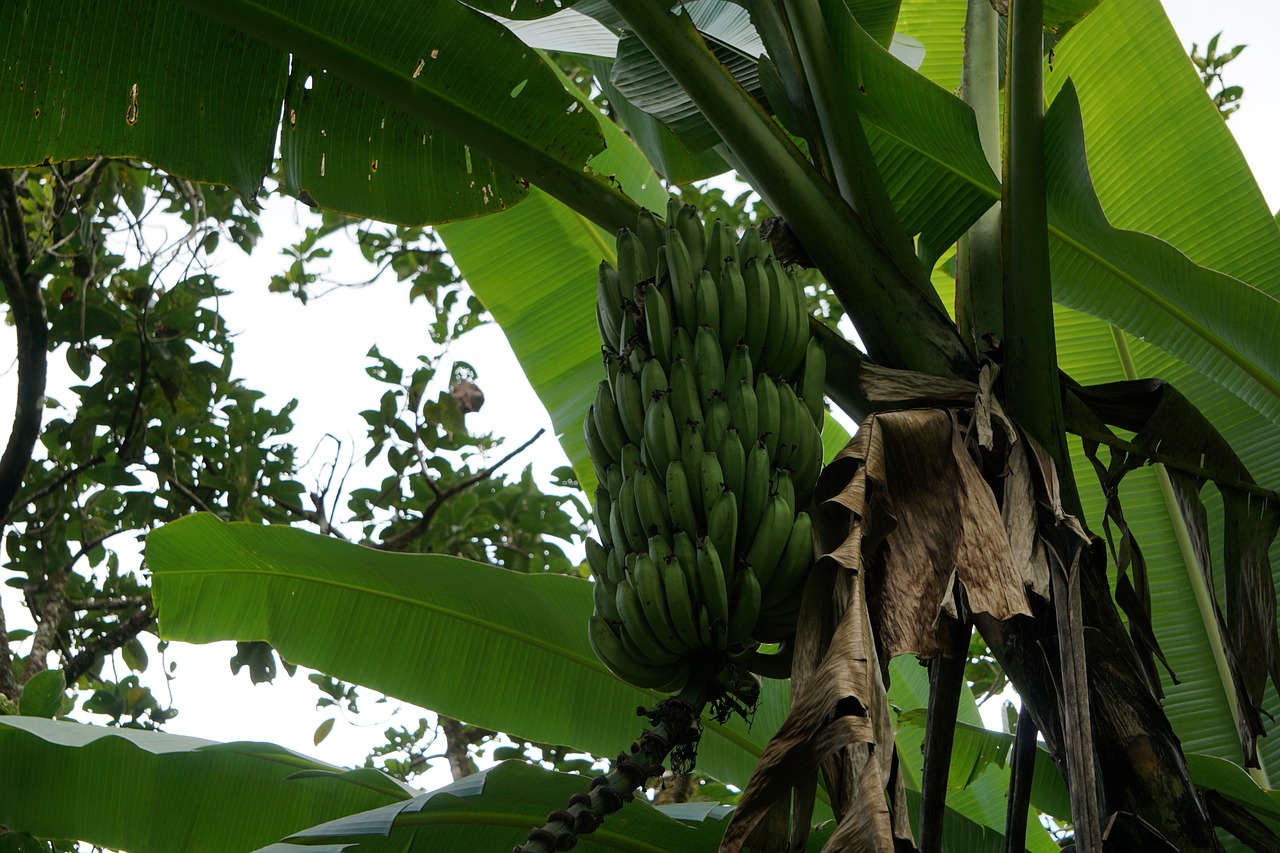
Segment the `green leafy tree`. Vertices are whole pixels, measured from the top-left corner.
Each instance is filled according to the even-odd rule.
[[[140,18],[103,3],[101,44],[146,43],[138,65],[114,64],[36,34],[65,32],[52,5],[7,13],[20,85],[4,86],[13,132],[0,152],[9,164],[137,153],[188,178],[255,191],[279,123],[282,188],[324,208],[411,225],[433,222],[476,295],[508,335],[589,495],[596,482],[579,426],[601,369],[594,319],[597,270],[617,231],[667,202],[662,175],[679,184],[734,167],[765,201],[858,331],[862,352],[814,320],[831,360],[826,396],[865,426],[852,450],[823,476],[836,491],[861,475],[881,503],[844,500],[819,537],[836,543],[863,518],[879,534],[892,526],[876,507],[896,508],[889,552],[855,544],[814,571],[832,594],[802,613],[796,645],[827,648],[821,606],[859,638],[820,657],[827,679],[812,681],[816,658],[796,657],[795,709],[785,681],[765,679],[750,729],[742,719],[703,717],[697,765],[707,775],[745,789],[737,811],[614,809],[638,782],[625,761],[586,795],[586,780],[509,762],[440,796],[415,796],[382,778],[310,767],[313,790],[257,767],[200,812],[247,814],[226,849],[298,841],[429,849],[488,849],[530,835],[525,850],[546,850],[580,831],[583,850],[632,844],[667,850],[736,850],[777,803],[797,802],[792,839],[834,849],[1054,849],[1031,808],[1069,826],[1077,849],[1141,849],[1276,845],[1265,717],[1277,708],[1273,552],[1276,515],[1280,235],[1213,102],[1155,0],[1012,1],[1004,56],[991,2],[912,2],[667,2],[414,4],[156,3]],[[234,526],[201,515],[167,525],[147,539],[162,635],[195,641],[229,638],[270,642],[287,659],[516,736],[609,756],[634,737],[634,711],[662,695],[617,682],[595,659],[583,635],[593,592],[583,579],[507,572],[438,553],[401,558],[275,526]],[[193,826],[184,812],[109,826],[26,794],[1,819],[38,836],[72,835],[142,850]],[[1013,736],[982,732],[963,676],[973,626],[1024,702]],[[103,734],[24,724],[3,729],[8,742],[49,763],[103,747]],[[955,473],[890,482],[864,443],[897,425],[916,435],[884,452],[922,462],[940,449]],[[241,753],[155,741],[151,753],[194,779]],[[980,527],[1017,558],[985,571],[954,556]],[[80,73],[60,87],[72,133],[50,136],[49,74]],[[585,57],[598,86],[567,78],[534,47]],[[327,615],[372,612],[355,638],[330,637]],[[650,733],[636,745],[641,776],[663,759],[667,747]],[[245,808],[250,778],[272,785],[273,809]],[[935,582],[956,599],[921,602],[917,592]],[[378,801],[316,805],[333,790]],[[205,68],[234,68],[235,97]],[[920,618],[887,624],[885,613],[909,605]],[[590,105],[597,87],[609,102],[608,116]],[[840,825],[807,832],[829,810]]]

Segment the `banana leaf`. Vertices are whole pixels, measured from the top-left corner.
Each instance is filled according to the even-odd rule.
[[[0,823],[8,829],[47,838],[72,838],[136,853],[178,851],[190,853],[241,853],[321,822],[410,799],[416,791],[374,770],[341,770],[277,746],[261,743],[221,743],[149,731],[87,725],[65,720],[0,715]]]

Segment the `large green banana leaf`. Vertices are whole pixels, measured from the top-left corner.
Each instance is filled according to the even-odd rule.
[[[588,777],[557,773],[519,761],[508,761],[435,791],[370,812],[340,818],[296,834],[256,853],[300,853],[319,844],[347,844],[346,851],[422,853],[451,850],[460,853],[506,850],[524,841],[530,828],[541,824],[549,812],[564,807],[571,795],[588,790]],[[655,808],[640,800],[610,818],[600,830],[581,836],[575,850],[597,853],[622,850],[632,853],[713,853],[718,849],[728,809],[707,803],[692,803],[671,808]]]
[[[148,731],[85,725],[63,720],[0,716],[0,825],[40,837],[77,839],[137,853],[179,851],[186,853],[241,853],[321,822],[409,799],[417,792],[372,769],[344,771],[277,746],[260,743],[220,743]]]
[[[653,704],[660,695],[623,684],[605,670],[587,644],[584,627],[592,608],[590,582],[567,576],[521,574],[449,556],[389,554],[290,528],[224,523],[209,515],[196,515],[165,526],[148,537],[147,554],[162,637],[196,643],[224,639],[268,641],[287,659],[471,722],[539,741],[571,745],[596,754],[611,755],[640,733],[635,706]],[[742,786],[789,707],[789,684],[766,679],[761,702],[749,726],[736,718],[725,725],[705,719],[697,766],[723,781]],[[1000,786],[1008,783],[997,775],[981,779],[950,803],[957,832],[980,835],[982,826],[1000,836]],[[923,707],[927,694],[912,663],[894,700],[904,708]],[[905,758],[916,771],[909,785],[918,788],[919,756],[913,753]],[[977,722],[971,701],[967,713]]]
[[[614,755],[641,733],[636,706],[655,704],[662,694],[629,686],[608,673],[588,645],[586,627],[593,608],[590,581],[562,575],[518,573],[450,556],[392,554],[285,527],[222,523],[211,515],[196,515],[162,527],[148,537],[146,551],[161,634],[167,639],[201,643],[227,639],[269,641],[286,659],[473,723],[536,741],[569,745],[600,755]],[[751,727],[736,718],[728,723],[706,722],[698,762],[707,773],[731,784],[744,785],[765,745],[784,717],[790,700],[787,682],[768,681]]]
[[[271,166],[273,144],[288,65],[288,57],[242,33],[168,3],[127,0],[52,0],[38,3],[3,3],[0,11],[0,141],[0,166],[19,166],[98,156],[134,157],[162,164],[173,173],[195,180],[230,185],[251,198]]]
[[[1244,301],[1280,295],[1280,233],[1232,136],[1217,115],[1156,0],[1108,0],[1059,44],[1048,80],[1051,93],[1057,96],[1069,75],[1079,91],[1090,177],[1111,224],[1148,233],[1169,241],[1194,262],[1253,285],[1191,294],[1193,299],[1220,301],[1216,309],[1243,311]],[[1181,684],[1164,679],[1165,707],[1186,750],[1240,760],[1240,747],[1227,697],[1228,676],[1215,660],[1216,628],[1203,608],[1194,562],[1180,544],[1177,512],[1166,502],[1156,470],[1146,469],[1132,472],[1122,485],[1125,513],[1149,564],[1156,634]],[[1086,385],[1148,375],[1166,378],[1196,404],[1227,438],[1258,480],[1274,488],[1280,481],[1280,449],[1274,422],[1219,384],[1219,373],[1208,376],[1151,344],[1116,331],[1102,321],[1059,306],[1056,312],[1059,363],[1072,377]],[[900,24],[928,48],[924,69],[935,81],[958,80],[960,32],[949,25],[930,30],[923,24],[927,8],[963,21],[964,2],[933,3],[905,0]],[[1100,524],[1103,503],[1092,468],[1078,451],[1072,456],[1090,522]],[[1060,239],[1053,244],[1055,289],[1065,277],[1084,274],[1072,247]],[[1280,746],[1268,737],[1259,746],[1264,771],[1280,767]],[[1168,250],[1150,244],[1148,261],[1168,255]],[[1266,708],[1274,714],[1279,703],[1272,691]],[[1057,190],[1083,191],[1077,180]],[[1280,566],[1280,548],[1272,547],[1273,566]]]
[[[1232,136],[1202,95],[1202,87],[1160,5],[1152,0],[1108,0],[1060,44],[1049,86],[1058,97],[1067,74],[1078,86],[1091,179],[1107,216],[1116,226],[1144,231],[1173,243],[1193,261],[1249,283],[1255,292],[1214,288],[1194,295],[1202,302],[1217,301],[1246,327],[1248,300],[1280,297],[1280,233]],[[1229,681],[1214,660],[1218,632],[1203,610],[1196,565],[1179,543],[1178,513],[1167,501],[1155,472],[1139,471],[1121,486],[1126,515],[1145,553],[1151,573],[1153,616],[1157,636],[1181,684],[1165,679],[1166,709],[1186,749],[1240,761],[1240,749],[1228,700]],[[1106,381],[1133,376],[1161,376],[1174,384],[1212,420],[1259,481],[1273,488],[1280,482],[1280,442],[1276,442],[1276,423],[1223,387],[1233,371],[1224,369],[1200,371],[1145,341],[1114,333],[1101,323],[1059,313],[1059,349],[1061,365],[1083,382]],[[1267,737],[1258,746],[1265,780],[1280,772],[1280,744]],[[1101,502],[1086,466],[1077,465],[1077,475],[1088,496],[1090,519],[1101,518]],[[1272,568],[1280,568],[1280,547],[1272,546]],[[1266,707],[1274,714],[1278,703],[1272,690]],[[1055,247],[1055,277],[1064,273]]]

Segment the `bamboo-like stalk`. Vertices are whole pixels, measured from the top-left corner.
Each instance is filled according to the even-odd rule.
[[[1003,278],[1001,262],[1001,226],[1000,207],[997,203],[980,217],[959,240],[957,251],[957,280],[956,317],[961,334],[978,354],[986,354],[994,342],[1003,339]],[[988,0],[968,0],[960,93],[974,112],[984,153],[991,168],[999,175],[1001,168],[999,77],[998,17]]]

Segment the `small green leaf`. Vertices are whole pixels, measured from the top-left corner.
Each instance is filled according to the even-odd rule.
[[[66,687],[65,676],[60,669],[42,671],[34,675],[25,685],[19,703],[19,710],[22,715],[52,718],[60,709]]]
[[[329,718],[322,722],[315,731],[313,737],[313,743],[317,746],[326,739],[332,730],[335,722],[335,718]]]

